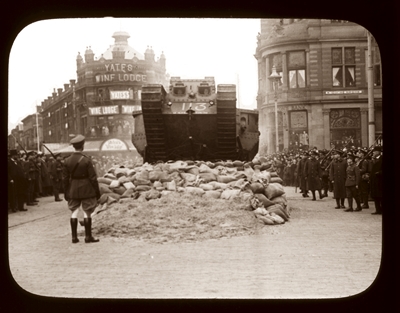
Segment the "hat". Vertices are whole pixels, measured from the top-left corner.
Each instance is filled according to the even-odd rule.
[[[27,151],[27,156],[31,156],[36,154],[36,152],[34,151],[29,151],[28,153]]]
[[[18,155],[18,154],[17,150],[13,149],[9,151],[9,155],[11,156],[15,156]]]
[[[83,142],[84,144],[85,138],[83,135],[79,134],[77,136],[70,140],[70,144],[74,145],[72,146],[78,145],[78,146],[82,144]]]
[[[313,149],[310,153],[310,155],[313,155],[317,156],[318,154],[318,152],[314,150]]]
[[[380,146],[375,146],[373,149],[373,151],[377,151],[381,152],[382,151],[382,147]]]

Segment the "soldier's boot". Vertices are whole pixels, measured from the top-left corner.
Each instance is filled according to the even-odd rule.
[[[78,237],[77,236],[77,229],[78,219],[76,218],[71,218],[70,221],[72,236],[72,243],[78,243],[79,241]]]
[[[91,231],[92,219],[90,218],[84,218],[85,234],[85,243],[92,243],[99,242],[99,239],[96,239],[92,237]]]
[[[344,201],[345,203],[345,198],[340,198],[341,208],[345,208]]]
[[[348,212],[353,212],[353,199],[354,198],[350,197],[348,199],[349,208],[343,211]]]
[[[315,190],[312,190],[311,192],[313,197],[312,200],[313,201],[317,200],[316,199],[315,194]]]
[[[326,196],[322,194],[321,190],[318,190],[320,200],[321,199],[322,199]]]
[[[356,200],[357,208],[353,211],[361,211],[362,209],[360,199],[359,197],[355,197],[355,202]]]

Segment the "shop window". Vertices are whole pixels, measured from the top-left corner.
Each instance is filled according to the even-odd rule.
[[[307,112],[305,109],[300,111],[289,111],[289,150],[296,150],[301,148],[306,150],[309,146],[308,122]]]
[[[333,87],[355,87],[355,47],[342,47],[340,48],[332,48],[332,81]]]
[[[296,51],[292,52],[288,52],[288,72],[289,84],[289,88],[305,88],[306,84],[306,79],[305,75],[306,71],[305,52],[303,51]]]

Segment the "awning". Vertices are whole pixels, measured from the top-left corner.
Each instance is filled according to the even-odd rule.
[[[94,141],[86,140],[84,147],[84,152],[98,152],[102,151],[105,152],[109,151],[111,152],[116,151],[114,152],[129,151],[137,151],[133,145],[130,141],[122,139],[112,138],[102,141]],[[75,151],[72,145],[69,145],[61,149],[56,152],[63,153],[71,153]]]

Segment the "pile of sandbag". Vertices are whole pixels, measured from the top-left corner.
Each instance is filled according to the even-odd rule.
[[[228,200],[239,197],[252,209],[258,218],[266,224],[281,224],[288,220],[287,203],[284,190],[282,186],[282,180],[277,174],[272,164],[260,158],[251,162],[233,161],[208,162],[200,161],[180,161],[152,164],[147,163],[133,168],[120,167],[112,168],[102,177],[98,178],[101,196],[99,201],[102,207],[96,211],[104,210],[110,205],[117,202],[128,202],[143,196],[147,200],[156,199],[173,192],[183,192],[197,196]]]

